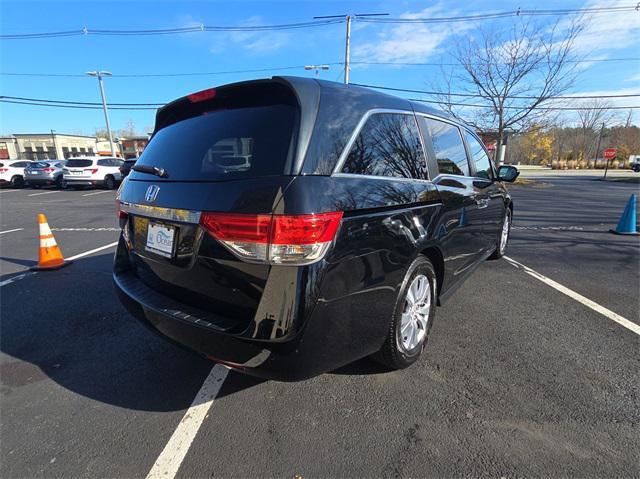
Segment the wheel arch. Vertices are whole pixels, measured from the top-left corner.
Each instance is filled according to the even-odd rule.
[[[444,280],[445,265],[444,264],[444,258],[440,248],[434,245],[432,245],[420,251],[420,254],[424,256],[429,259],[434,268],[436,274],[437,288],[437,292],[438,304],[440,304],[440,296]]]

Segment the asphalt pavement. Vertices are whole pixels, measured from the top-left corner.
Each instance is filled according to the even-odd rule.
[[[610,234],[630,194],[638,191],[638,185],[600,182],[585,178],[549,178],[531,185],[511,187],[515,203],[514,227],[508,257],[596,303],[606,312],[598,312],[506,260],[485,262],[438,312],[423,359],[408,370],[389,372],[368,358],[304,382],[290,383],[257,380],[231,371],[213,387],[211,402],[198,398],[211,378],[213,364],[156,337],[128,316],[117,300],[111,281],[112,244],[117,238],[113,191],[64,191],[29,197],[52,190],[0,190],[0,477],[145,477],[151,472],[166,477],[479,477],[636,477],[640,475],[640,334],[611,319],[616,313],[634,324],[640,324],[640,238]],[[81,256],[65,269],[22,276],[37,259],[37,219],[38,212],[44,212],[65,256]]]

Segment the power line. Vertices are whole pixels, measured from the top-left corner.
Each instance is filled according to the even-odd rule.
[[[275,71],[294,70],[301,70],[306,65],[292,65],[294,66],[269,67],[248,69],[202,72],[160,73],[141,73],[113,74],[111,78],[136,78],[169,77],[209,76],[231,74],[255,73]],[[461,63],[425,62],[400,62],[352,61],[351,64],[365,65],[431,66],[461,66]],[[86,78],[85,74],[63,74],[31,72],[0,72],[0,76],[46,77],[75,78]],[[582,60],[567,60],[567,63],[619,62],[640,62],[640,57],[629,57],[625,58],[609,58]],[[344,65],[343,61],[337,62],[319,62],[326,65]]]
[[[431,95],[443,95],[455,97],[463,97],[482,98],[485,96],[471,93],[452,93],[411,89],[388,87],[375,85],[352,83],[352,85],[369,88],[401,92],[426,94]],[[640,93],[634,94],[601,95],[586,95],[564,96],[553,96],[548,98],[549,100],[554,99],[569,99],[573,100],[578,99],[589,99],[612,98],[625,98],[640,97]],[[509,96],[510,99],[531,99],[535,100],[539,98],[534,96]]]
[[[303,69],[305,65],[296,65],[292,66],[272,67],[236,70],[201,72],[162,73],[146,73],[114,74],[110,78],[137,78],[160,77],[178,77],[201,76],[207,76],[231,74],[253,73],[288,70],[298,70]],[[86,78],[86,75],[80,74],[65,74],[43,73],[13,72],[0,72],[0,75],[9,76],[44,77],[63,77]],[[333,65],[342,65],[343,62],[326,62],[322,64]]]
[[[0,102],[37,106],[66,108],[85,109],[102,109],[99,103],[89,102],[79,102],[29,98],[23,97],[0,96]],[[110,109],[121,110],[155,110],[166,103],[110,103]],[[409,100],[432,104],[458,106],[477,108],[487,108],[487,105],[457,102],[448,102],[436,100],[430,100],[409,98]],[[588,107],[535,107],[534,110],[546,110],[551,111],[558,110],[575,111],[592,109]],[[618,110],[638,109],[640,106],[612,106],[605,109]],[[504,109],[521,109],[520,107],[512,106],[505,106]]]
[[[374,65],[389,65],[412,66],[461,66],[460,62],[451,63],[453,62],[395,62],[373,61],[352,61],[351,64]],[[625,62],[627,61],[640,62],[640,57],[628,57],[626,58],[615,58],[587,59],[566,60],[566,63],[573,63],[578,64],[582,63],[605,62]]]
[[[53,103],[67,104],[82,105],[87,105],[94,106],[99,105],[102,109],[102,103],[96,102],[68,101],[60,100],[40,99],[24,97],[4,96],[0,96],[0,100],[9,99],[7,100],[28,101],[34,102]],[[120,106],[153,106],[157,107],[165,105],[167,103],[114,103],[110,102],[109,105]]]
[[[518,8],[517,10],[471,15],[444,17],[418,18],[362,18],[354,17],[358,21],[368,23],[412,24],[449,23],[484,20],[524,16],[554,16],[575,15],[616,13],[636,11],[640,9],[638,5],[634,5],[613,7],[602,7],[570,9],[558,9],[540,10],[524,9]]]
[[[79,36],[146,36],[179,34],[203,32],[231,32],[235,31],[248,32],[274,31],[281,30],[303,29],[342,23],[346,22],[346,16],[339,15],[315,19],[311,21],[283,24],[234,26],[230,25],[206,25],[202,24],[186,27],[146,29],[92,29],[85,26],[81,29],[60,31],[10,34],[0,34],[0,40],[34,39]],[[485,20],[525,16],[557,16],[635,12],[640,11],[640,6],[636,4],[627,6],[566,9],[549,9],[545,10],[525,9],[481,14],[445,17],[417,18],[389,18],[382,16],[360,15],[356,14],[352,16],[353,20],[366,23],[410,24],[450,23]]]
[[[64,104],[42,103],[26,101],[16,100],[11,100],[4,98],[0,98],[0,102],[5,103],[25,105],[48,107],[67,108],[76,109],[80,109],[103,110],[102,106],[87,106],[72,104]],[[109,106],[109,109],[114,110],[157,110],[157,108],[151,107],[135,107]]]
[[[410,98],[407,100],[412,101],[450,106],[460,106],[476,108],[489,108],[489,105],[472,104],[464,103],[448,102],[433,100],[418,99],[414,98]],[[589,107],[534,107],[530,110],[555,111],[559,110],[566,111],[593,110]],[[633,106],[613,106],[605,108],[608,110],[619,110],[640,109],[640,105],[635,105]],[[503,109],[515,109],[522,110],[527,108],[512,106],[504,106]]]
[[[345,19],[328,19],[303,22],[283,24],[234,26],[230,25],[226,26],[208,26],[203,24],[195,26],[175,28],[153,29],[130,29],[126,30],[118,29],[91,29],[85,26],[81,29],[52,32],[20,33],[21,34],[6,34],[0,35],[0,39],[7,40],[48,38],[75,36],[147,36],[207,32],[254,32],[287,30],[308,28],[343,23]]]

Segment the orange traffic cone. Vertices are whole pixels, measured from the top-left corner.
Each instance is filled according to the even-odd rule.
[[[38,265],[30,268],[34,270],[53,270],[58,269],[70,264],[70,262],[65,261],[48,224],[46,217],[43,213],[38,215],[40,245],[39,250],[39,258]]]

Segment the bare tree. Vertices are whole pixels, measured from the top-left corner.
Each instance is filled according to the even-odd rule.
[[[590,100],[582,101],[579,105],[581,109],[577,111],[580,126],[583,131],[594,130],[603,123],[607,124],[615,117],[614,113],[609,102],[603,99],[592,99]]]
[[[446,77],[446,85],[438,87],[438,96],[447,110],[482,129],[492,129],[497,132],[498,148],[504,143],[506,130],[524,131],[534,124],[544,125],[549,123],[549,111],[540,108],[553,98],[567,92],[577,77],[576,58],[573,53],[575,41],[585,25],[582,20],[575,20],[568,24],[541,25],[527,20],[517,21],[509,30],[480,30],[478,38],[471,37],[459,43],[454,54],[462,68]],[[464,99],[450,94],[452,84],[470,96]],[[469,108],[459,103],[481,105],[481,108]]]
[[[592,137],[597,136],[596,130],[607,125],[615,118],[614,112],[611,108],[611,103],[603,99],[593,99],[582,101],[579,105],[582,109],[577,111],[579,121],[580,133],[578,140],[577,150],[583,152],[584,158],[588,159],[593,156],[597,157],[600,152],[594,151],[597,147]]]

